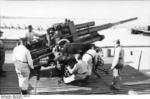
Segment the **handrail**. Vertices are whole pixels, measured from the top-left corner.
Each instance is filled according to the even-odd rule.
[[[139,45],[134,45],[136,46],[132,45],[130,46],[121,46],[124,48],[135,48],[142,47],[147,48],[145,47],[150,47],[150,44],[149,46]],[[114,48],[114,46],[103,46],[100,48]]]

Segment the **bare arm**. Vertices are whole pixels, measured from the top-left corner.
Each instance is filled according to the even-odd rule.
[[[33,68],[34,70],[33,61],[34,60],[32,60],[30,52],[27,50],[27,59],[28,63],[32,70]]]
[[[49,47],[50,45],[50,41],[51,43],[50,38],[50,37],[47,33],[46,35],[46,38],[48,42],[49,43],[47,43]]]
[[[115,49],[115,53],[112,65],[111,69],[115,69],[113,68],[118,64],[119,60],[119,57],[121,49],[120,47]]]
[[[69,71],[69,73],[73,74],[74,73],[76,69],[76,64],[72,69],[69,67],[67,67],[68,71]]]
[[[15,54],[15,50],[13,50],[13,55],[12,58],[14,64],[16,60]]]
[[[35,32],[33,32],[34,36],[41,37],[39,36],[43,36],[42,35]]]

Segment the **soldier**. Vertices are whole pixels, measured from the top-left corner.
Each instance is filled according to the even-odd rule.
[[[46,38],[48,43],[47,44],[48,47],[51,47],[51,49],[55,46],[55,42],[54,38],[53,34],[54,36],[54,29],[53,28],[49,28],[47,29]]]
[[[22,94],[27,94],[28,86],[29,86],[29,82],[30,68],[33,69],[34,69],[33,65],[33,61],[31,57],[31,55],[28,49],[24,46],[24,42],[23,40],[19,40],[18,44],[19,45],[15,47],[13,51],[13,60],[15,67],[16,72],[18,76],[19,84],[19,86],[21,90]]]
[[[5,54],[4,45],[2,41],[0,39],[0,74],[4,73],[3,69],[3,65],[5,60]],[[0,33],[0,38],[2,36],[3,32],[1,30]]]
[[[86,62],[87,65],[88,63],[88,71],[90,77],[92,74],[93,67],[95,64],[96,58],[98,54],[98,52],[96,52],[96,46],[94,45],[90,48],[92,49],[87,50],[84,55],[83,54],[82,60]]]
[[[64,82],[66,83],[70,83],[74,81],[85,80],[86,80],[87,77],[88,79],[88,66],[83,60],[82,62],[82,58],[80,54],[75,54],[75,58],[77,62],[72,69],[68,66],[67,69],[68,70],[71,75],[72,73],[72,75],[68,77],[64,77]]]
[[[27,42],[29,44],[34,40],[34,36],[38,37],[42,36],[41,35],[33,31],[33,29],[32,25],[29,25],[28,27],[28,31],[25,36],[26,36]]]
[[[120,45],[120,40],[117,40],[115,43],[114,57],[113,62],[111,68],[111,69],[113,73],[113,81],[111,87],[112,89],[119,90],[120,88],[120,83],[121,85],[120,80],[121,82],[120,72],[123,68],[124,62],[124,51],[122,47]]]

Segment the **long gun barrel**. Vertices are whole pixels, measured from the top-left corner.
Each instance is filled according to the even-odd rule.
[[[89,22],[81,24],[75,25],[75,28],[78,29],[87,27],[94,26],[96,24],[94,23],[96,22],[92,21],[90,22]]]
[[[90,28],[77,31],[77,34],[80,36],[85,34],[95,32],[93,31],[98,31],[111,28],[112,27],[116,25],[122,24],[128,22],[132,21],[137,19],[137,17],[133,18],[132,18],[125,20],[113,23],[109,23],[105,24],[99,26],[93,27]]]
[[[114,25],[117,25],[125,23],[131,21],[138,19],[137,17],[133,18],[132,18],[118,22],[112,24]]]

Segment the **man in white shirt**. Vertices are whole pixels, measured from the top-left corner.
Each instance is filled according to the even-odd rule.
[[[15,47],[13,51],[13,60],[15,67],[16,72],[18,76],[19,84],[20,89],[21,87],[22,94],[27,94],[28,87],[29,85],[29,81],[30,69],[34,69],[33,64],[33,60],[32,60],[30,52],[23,44],[24,43],[23,40],[19,40],[18,44],[19,45]]]
[[[33,31],[33,29],[32,25],[29,25],[28,27],[28,31],[25,35],[26,39],[27,39],[27,43],[30,44],[30,41],[31,43],[34,39],[34,35],[36,37],[40,37],[41,35]]]
[[[97,48],[95,46],[91,46],[93,47],[87,51],[83,56],[82,59],[88,66],[88,75],[91,76],[92,75],[92,71],[95,60],[98,54],[95,49]]]
[[[121,77],[120,76],[120,72],[123,68],[124,64],[124,51],[122,47],[120,45],[120,40],[118,40],[115,42],[115,46],[114,57],[113,62],[111,68],[111,69],[113,73],[113,78],[112,87],[111,85],[112,89],[114,89],[119,90],[120,88],[121,82],[120,84]]]

